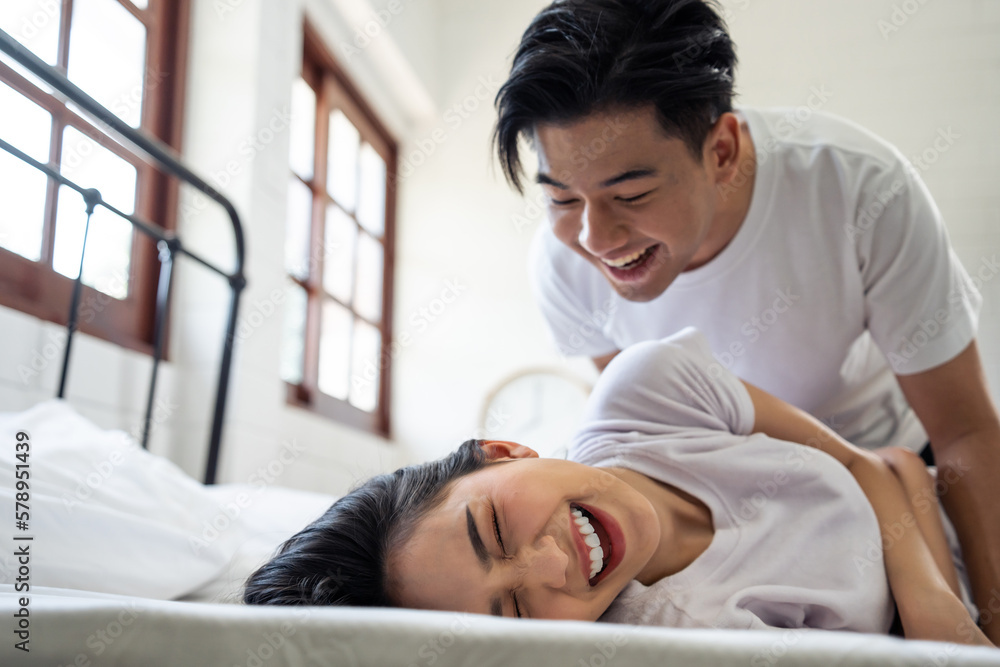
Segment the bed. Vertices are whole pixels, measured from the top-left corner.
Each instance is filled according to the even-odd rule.
[[[0,665],[73,665],[132,664],[287,666],[322,665],[501,665],[558,664],[566,667],[658,664],[705,665],[1000,665],[996,651],[929,642],[912,642],[886,636],[795,630],[764,632],[654,628],[576,622],[526,621],[453,613],[405,610],[303,607],[253,607],[239,604],[241,584],[282,542],[325,511],[334,497],[262,484],[202,485],[167,460],[145,451],[125,432],[97,428],[61,399],[51,399],[20,413],[0,413],[0,439],[13,444],[19,432],[31,434],[33,476],[28,574],[29,592],[18,592],[17,541],[6,541],[0,560],[0,613],[10,620],[27,608],[27,654],[16,647],[21,638],[9,632],[0,648]],[[14,516],[14,459],[0,458],[0,516]]]
[[[204,482],[194,480],[172,463],[144,449],[149,425],[138,440],[123,432],[98,428],[58,396],[22,412],[0,414],[0,436],[5,454],[0,461],[0,516],[4,516],[0,554],[0,613],[8,620],[0,647],[0,665],[243,665],[247,667],[323,665],[563,665],[570,667],[625,665],[977,665],[1000,664],[1000,653],[991,650],[868,635],[795,630],[756,633],[716,630],[684,630],[554,621],[523,621],[453,613],[384,609],[251,607],[239,604],[242,581],[286,539],[321,514],[335,498],[266,484],[214,485],[240,290],[244,287],[242,236],[236,211],[225,198],[191,172],[157,142],[131,129],[0,31],[0,47],[158,165],[202,191],[230,213],[237,245],[238,268],[231,274],[209,266],[231,285],[232,295]],[[126,216],[138,229],[162,242],[167,287],[173,258],[185,254],[207,266],[174,236]],[[74,184],[0,140],[0,147],[83,193],[87,184]],[[157,340],[161,341],[169,288],[158,299]],[[23,497],[29,508],[23,529],[14,522]],[[18,489],[19,466],[30,466],[29,484]],[[147,402],[152,410],[159,343]],[[63,397],[70,346],[68,342],[59,394]],[[98,195],[91,194],[93,205],[102,205]]]

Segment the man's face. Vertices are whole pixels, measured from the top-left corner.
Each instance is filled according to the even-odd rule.
[[[605,470],[563,460],[529,458],[507,459],[454,481],[444,502],[420,520],[409,538],[389,561],[401,606],[416,608],[550,619],[596,620],[653,556],[661,535],[656,513],[649,501],[625,482]],[[592,543],[602,550],[596,555]]]
[[[657,298],[683,270],[695,268],[710,259],[702,245],[711,229],[717,206],[717,173],[708,167],[713,156],[709,150],[702,164],[695,160],[681,139],[667,137],[657,119],[654,106],[597,114],[566,124],[539,124],[535,130],[535,144],[539,159],[539,180],[549,200],[549,217],[556,237],[598,268],[622,298],[642,302]]]

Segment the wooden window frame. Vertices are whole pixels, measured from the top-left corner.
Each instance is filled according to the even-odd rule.
[[[314,89],[317,101],[313,173],[311,181],[305,181],[292,171],[292,176],[308,186],[312,194],[310,230],[310,248],[324,247],[325,221],[327,205],[335,202],[326,191],[327,173],[328,119],[332,108],[340,108],[360,132],[361,140],[371,145],[386,163],[386,193],[383,241],[383,267],[381,324],[374,324],[381,332],[377,404],[374,412],[366,412],[344,401],[325,394],[318,387],[320,332],[323,300],[333,298],[323,290],[322,280],[325,258],[322,253],[310,253],[310,270],[306,280],[288,277],[307,292],[307,305],[302,380],[300,384],[285,383],[288,404],[304,408],[333,420],[388,439],[390,435],[391,360],[393,285],[395,259],[396,174],[398,154],[397,143],[327,48],[318,32],[307,21],[304,25],[303,61],[302,78]],[[357,318],[361,317],[349,305],[343,304]]]
[[[126,0],[117,2],[146,26],[146,64],[140,128],[179,152],[181,144],[190,14],[189,0],[150,0],[146,9],[139,9]],[[134,230],[129,269],[129,287],[126,299],[116,299],[83,284],[78,330],[129,349],[152,355],[157,291],[160,267],[154,240]],[[65,127],[72,127],[135,167],[137,171],[134,215],[170,231],[176,227],[179,185],[176,180],[163,174],[111,138],[95,122],[67,107],[61,99],[43,90],[1,61],[0,80],[53,115],[47,164],[58,170]],[[37,262],[0,247],[0,304],[63,326],[67,325],[73,281],[52,268],[58,183],[47,178],[41,258]],[[69,30],[74,0],[62,0],[57,66],[65,75],[69,54]],[[86,215],[81,204],[80,216]]]

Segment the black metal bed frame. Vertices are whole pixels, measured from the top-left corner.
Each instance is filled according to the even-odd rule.
[[[220,367],[204,482],[214,485],[220,451],[223,420],[228,389],[240,294],[246,285],[244,274],[245,247],[242,227],[237,212],[229,200],[180,162],[171,149],[157,139],[131,127],[73,84],[58,70],[46,64],[4,31],[0,30],[0,51],[6,53],[36,76],[89,114],[104,131],[110,130],[137,151],[138,155],[164,172],[194,187],[224,208],[232,223],[236,249],[236,269],[229,273],[187,249],[176,235],[153,224],[122,212],[105,202],[98,190],[85,188],[67,179],[51,166],[37,161],[0,138],[0,147],[60,183],[80,193],[85,201],[87,218],[80,258],[80,270],[74,283],[67,327],[67,336],[57,397],[64,398],[73,336],[77,326],[78,309],[82,288],[82,273],[91,216],[98,205],[131,223],[135,229],[155,240],[159,251],[160,273],[156,299],[153,363],[141,444],[147,448],[159,363],[162,357],[163,335],[171,294],[174,260],[180,255],[185,255],[228,280],[231,290],[231,296],[227,327]]]

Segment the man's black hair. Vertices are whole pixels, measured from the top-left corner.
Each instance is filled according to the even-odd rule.
[[[494,133],[495,148],[509,184],[523,192],[518,141],[523,134],[530,139],[537,124],[574,122],[596,113],[654,105],[665,135],[682,139],[693,157],[701,164],[703,143],[720,114],[732,111],[736,53],[721,15],[712,0],[557,0],[537,15],[522,37],[509,77],[496,96],[498,119]]]

